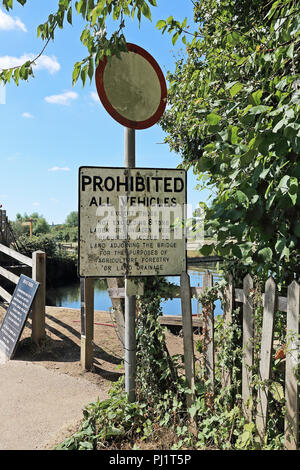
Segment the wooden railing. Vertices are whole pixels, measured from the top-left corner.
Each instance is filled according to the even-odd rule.
[[[18,261],[23,265],[31,267],[32,273],[32,279],[40,283],[32,308],[32,339],[36,344],[40,344],[40,342],[45,336],[45,313],[46,291],[46,257],[45,253],[41,251],[37,251],[32,254],[32,259],[0,243],[0,252]],[[2,266],[0,266],[0,275],[12,283],[17,284],[19,280],[19,276],[10,271]],[[6,302],[10,302],[12,295],[2,287],[0,285],[0,295]]]
[[[6,216],[6,211],[2,209],[0,209],[0,243],[10,244],[14,239],[13,233],[10,226],[7,215]]]

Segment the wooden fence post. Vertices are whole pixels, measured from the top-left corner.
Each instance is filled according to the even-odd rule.
[[[32,340],[36,345],[40,345],[41,341],[45,338],[45,315],[46,293],[46,254],[41,251],[37,251],[32,254],[32,279],[36,281],[40,284],[38,289],[36,295],[32,308]]]
[[[232,321],[232,316],[234,301],[234,292],[233,277],[231,273],[228,273],[227,278],[227,284],[225,288],[223,297],[224,303],[224,317],[226,324],[231,325]],[[223,368],[222,373],[222,386],[225,388],[231,385],[231,377],[232,371],[227,369]]]
[[[184,359],[185,371],[187,382],[189,387],[192,391],[192,395],[187,395],[187,400],[188,408],[192,404],[194,397],[195,366],[194,357],[193,333],[192,320],[191,292],[190,289],[190,277],[186,272],[182,272],[180,279],[181,296],[182,314],[183,335],[184,347]]]
[[[252,376],[251,368],[253,365],[253,341],[254,327],[253,304],[250,294],[253,287],[253,281],[250,275],[248,274],[244,277],[243,286],[244,297],[243,310],[243,349],[242,372],[242,396],[244,412],[247,419],[250,421],[252,420],[252,413],[248,406],[248,402],[251,396],[251,388],[250,384]]]
[[[265,288],[263,320],[261,341],[260,364],[260,380],[266,383],[258,387],[258,401],[256,413],[256,425],[259,436],[263,441],[266,431],[268,407],[269,381],[271,377],[271,367],[273,342],[274,320],[276,301],[276,285],[273,279],[271,277],[266,281]]]
[[[287,337],[286,360],[285,394],[286,405],[285,426],[285,448],[288,450],[297,450],[299,445],[299,388],[297,378],[295,373],[299,367],[299,326],[300,304],[300,285],[295,281],[293,281],[288,288],[287,309]]]
[[[208,340],[207,343],[207,348],[205,352],[206,357],[205,358],[205,362],[208,373],[208,377],[211,382],[211,390],[214,394],[214,374],[215,370],[214,349],[214,304],[209,307],[207,318],[207,337],[204,341]],[[203,278],[203,289],[210,289],[213,285],[213,276],[209,271],[205,271]]]
[[[125,348],[125,328],[124,309],[123,309],[121,304],[121,300],[119,299],[112,298],[111,300],[113,308],[113,312],[117,327],[118,336],[122,345],[123,349]],[[107,282],[108,288],[118,288],[118,279],[116,278],[107,278]]]
[[[94,354],[93,349],[94,325],[94,279],[88,278],[80,278],[81,300],[81,348],[80,355],[81,365],[83,370],[90,370],[93,365]]]

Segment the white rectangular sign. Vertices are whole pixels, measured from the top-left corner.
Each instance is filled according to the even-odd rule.
[[[79,277],[112,277],[162,275],[179,275],[186,270],[186,238],[185,234],[186,186],[186,171],[174,169],[85,167],[79,167]]]

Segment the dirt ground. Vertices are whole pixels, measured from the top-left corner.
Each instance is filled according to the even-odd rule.
[[[123,349],[117,334],[116,326],[113,318],[109,312],[95,311],[94,320],[94,363],[92,371],[84,371],[81,366],[80,357],[81,326],[79,309],[68,309],[60,307],[46,307],[46,339],[42,347],[38,348],[31,343],[31,320],[27,321],[21,337],[14,357],[12,361],[21,364],[24,360],[24,368],[27,364],[40,366],[55,373],[60,377],[64,375],[84,380],[96,386],[105,395],[109,389],[112,382],[116,381],[125,372],[122,364],[123,358]],[[167,331],[166,336],[168,349],[171,355],[183,352],[183,340],[181,336]],[[60,430],[54,442],[48,442],[46,448],[51,448],[76,431],[77,423],[70,427],[67,422],[65,428]],[[0,325],[6,312],[5,306],[0,306]],[[86,404],[90,403],[88,392]],[[68,400],[72,401],[72,395]]]
[[[46,341],[39,349],[31,343],[31,320],[28,319],[18,344],[14,359],[19,360],[29,361],[71,376],[82,377],[98,385],[109,387],[111,382],[116,381],[125,372],[122,366],[123,358],[123,348],[118,336],[115,322],[113,317],[109,312],[95,311],[94,316],[94,363],[92,371],[83,371],[80,362],[80,349],[81,333],[80,310],[60,307],[46,307]],[[166,336],[168,349],[171,355],[183,353],[183,341],[181,335],[176,335],[167,330]],[[0,305],[0,325],[5,315],[5,307]]]

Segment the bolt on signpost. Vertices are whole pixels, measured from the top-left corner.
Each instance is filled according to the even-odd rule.
[[[97,90],[100,100],[107,111],[117,122],[124,126],[124,174],[130,175],[131,170],[136,169],[135,154],[135,130],[150,128],[159,120],[165,110],[167,99],[167,87],[162,71],[153,57],[146,51],[135,44],[127,43],[127,52],[122,52],[119,58],[115,56],[111,57],[109,61],[105,58],[98,65],[95,76]],[[136,297],[130,277],[130,266],[126,265],[124,274],[125,280],[125,389],[130,402],[135,401],[136,353],[135,321],[136,313]],[[91,171],[82,172],[82,188],[87,190],[92,180]],[[93,184],[99,187],[100,175],[93,178]],[[128,242],[128,235],[124,243]]]

